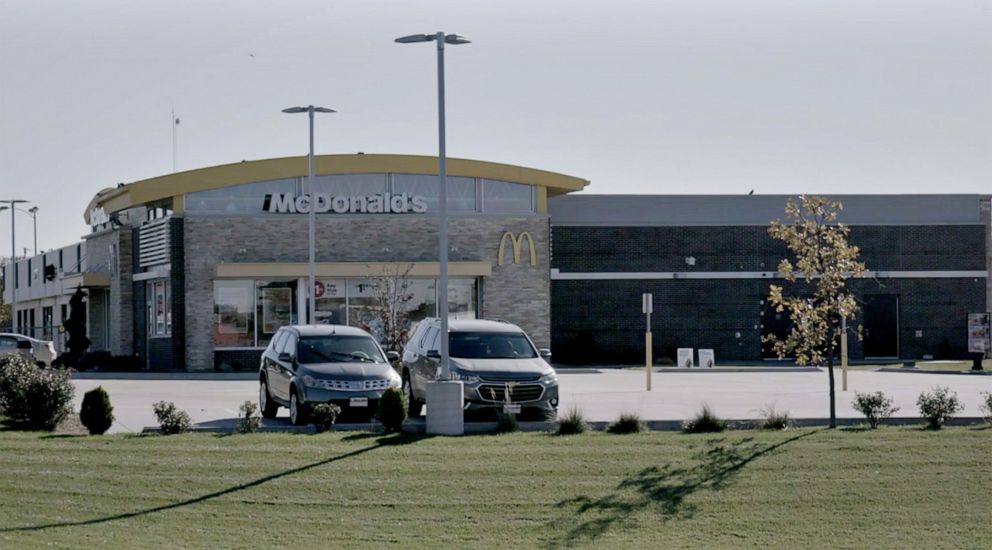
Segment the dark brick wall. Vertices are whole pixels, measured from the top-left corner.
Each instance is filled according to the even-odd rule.
[[[565,272],[698,271],[775,271],[779,261],[788,254],[784,245],[768,236],[766,227],[754,226],[636,227],[587,227],[553,226],[553,252],[552,267]],[[907,270],[986,270],[984,227],[977,225],[952,225],[945,226],[852,226],[849,241],[862,249],[862,256],[869,269],[876,271]],[[697,260],[694,266],[686,265],[685,258],[691,256]]]
[[[174,337],[161,337],[157,338],[152,338],[148,340],[148,350],[149,354],[148,365],[148,370],[174,370],[173,343]]]
[[[149,365],[146,345],[147,339],[147,313],[146,308],[147,290],[145,281],[138,281],[133,283],[132,303],[133,313],[133,336],[134,348],[133,353],[139,356],[141,360],[141,364],[147,369]]]
[[[257,371],[259,368],[261,356],[264,350],[258,349],[241,349],[237,350],[214,350],[213,354],[214,360],[214,370],[223,372],[238,371]]]
[[[171,368],[177,370],[185,370],[186,342],[185,318],[186,304],[184,237],[184,219],[180,217],[171,217],[169,224],[171,269],[170,273],[172,324],[172,333],[170,354],[172,362]]]
[[[557,361],[574,364],[638,363],[643,361],[644,316],[641,312],[641,293],[652,292],[655,300],[652,327],[655,358],[674,357],[676,347],[713,348],[718,361],[761,361],[762,309],[770,281],[757,279],[715,280],[682,279],[641,281],[576,281],[556,280],[552,282],[552,350]],[[986,278],[972,279],[889,279],[852,281],[851,287],[860,298],[870,294],[894,294],[899,296],[899,353],[903,358],[941,357],[947,344],[951,357],[964,358],[967,352],[966,314],[984,309]],[[864,358],[862,343],[852,338],[850,344],[850,358]]]
[[[573,364],[637,363],[643,360],[644,317],[641,311],[641,293],[652,292],[655,298],[655,313],[652,318],[655,358],[674,357],[676,347],[714,348],[718,361],[761,361],[762,307],[771,280],[755,279],[677,279],[638,281],[552,281],[552,345],[556,360]],[[779,260],[789,255],[783,244],[770,238],[765,227],[752,226],[646,227],[553,227],[553,267],[565,272],[609,272],[776,271]],[[892,294],[899,296],[899,354],[906,359],[927,356],[966,356],[966,314],[986,310],[986,279],[880,279],[852,281],[851,287],[857,295]],[[958,270],[986,270],[984,227],[956,224],[951,226],[852,226],[850,241],[861,248],[867,267],[873,271]],[[849,354],[853,359],[864,358],[863,344],[852,337]],[[687,255],[697,259],[693,267],[684,262]]]

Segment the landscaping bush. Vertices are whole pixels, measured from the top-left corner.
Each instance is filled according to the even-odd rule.
[[[774,406],[770,406],[760,411],[762,418],[758,424],[758,428],[766,430],[784,430],[789,428],[792,424],[789,413],[786,411],[781,412],[776,410]]]
[[[333,403],[320,403],[313,407],[310,412],[310,418],[314,425],[317,432],[324,432],[330,430],[341,412],[341,408]]]
[[[980,408],[987,423],[992,424],[992,392],[981,392],[982,402]]]
[[[499,434],[515,432],[519,430],[519,424],[515,415],[506,413],[499,411],[498,413],[497,427],[496,425],[495,433]]]
[[[726,421],[722,420],[712,411],[708,405],[704,404],[699,412],[692,418],[684,422],[682,426],[683,433],[715,433],[724,431],[727,427]]]
[[[638,433],[646,430],[646,425],[636,413],[622,413],[618,419],[607,427],[607,432],[615,434],[623,434]]]
[[[383,392],[378,404],[378,418],[385,428],[387,432],[400,432],[407,415],[407,409],[403,393],[398,388],[388,388]]]
[[[584,433],[588,428],[581,411],[578,407],[572,406],[564,416],[558,418],[557,422],[558,426],[557,435],[571,435]]]
[[[855,397],[851,405],[858,411],[865,416],[871,429],[876,429],[881,420],[891,417],[894,413],[898,411],[900,407],[893,407],[893,399],[886,397],[884,393],[880,391],[873,393],[865,393],[855,392]]]
[[[99,386],[85,393],[82,402],[79,416],[81,422],[87,429],[91,435],[99,435],[105,433],[111,426],[114,420],[113,411],[110,401],[109,396],[102,386]]]
[[[0,359],[0,412],[14,420],[23,422],[27,428],[52,430],[67,416],[71,413],[71,405],[75,390],[68,370],[38,368],[33,361],[20,355],[8,355]]]
[[[159,422],[162,433],[168,435],[185,433],[190,431],[192,423],[190,416],[184,411],[177,408],[174,403],[170,402],[160,401],[153,405],[154,412]]]
[[[246,400],[239,408],[239,417],[237,429],[239,433],[255,433],[260,427],[261,418],[259,414],[258,407],[253,401]]]
[[[917,403],[922,417],[928,421],[928,428],[936,430],[940,429],[945,422],[959,412],[964,410],[964,406],[959,401],[955,393],[950,391],[948,387],[935,387],[931,393],[924,392],[920,394]]]

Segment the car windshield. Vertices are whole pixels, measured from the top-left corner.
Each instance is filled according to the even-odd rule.
[[[298,363],[307,364],[337,362],[352,362],[385,363],[386,361],[374,340],[366,336],[326,335],[319,336],[305,336],[300,339],[298,349]]]
[[[449,342],[449,352],[451,357],[471,359],[524,358],[533,358],[537,357],[535,350],[523,333],[502,332],[451,332]]]

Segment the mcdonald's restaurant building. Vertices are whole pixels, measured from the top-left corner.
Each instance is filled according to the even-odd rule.
[[[280,158],[204,168],[121,185],[98,192],[84,212],[92,231],[78,243],[17,262],[4,290],[8,303],[16,289],[16,331],[46,337],[65,318],[68,295],[80,285],[87,290],[88,334],[95,350],[138,356],[148,370],[256,370],[260,354],[280,325],[306,322],[309,209],[316,217],[316,322],[364,325],[375,299],[371,277],[404,272],[414,299],[407,305],[410,322],[438,314],[438,160],[434,157],[360,154],[317,156],[312,194],[306,190],[306,157]],[[654,358],[674,358],[677,348],[714,349],[717,363],[773,361],[777,359],[761,336],[788,330],[788,317],[767,306],[769,283],[782,283],[775,269],[790,252],[766,232],[769,221],[782,218],[787,196],[595,195],[580,193],[589,181],[548,171],[474,160],[448,159],[450,314],[504,319],[522,326],[538,346],[552,348],[556,362],[572,364],[633,364],[643,360],[644,322],[641,293],[654,295]],[[992,209],[988,195],[848,195],[834,198],[845,205],[841,216],[870,271],[870,277],[850,282],[862,308],[863,339],[851,339],[852,359],[964,358],[972,346],[992,346],[967,319],[992,308]]]
[[[127,184],[99,192],[85,211],[92,233],[83,238],[90,268],[106,271],[105,288],[90,288],[91,309],[109,310],[107,348],[114,354],[138,354],[147,369],[255,370],[261,352],[281,325],[306,322],[309,208],[313,208],[316,220],[316,323],[364,324],[375,297],[369,277],[404,274],[414,299],[407,305],[411,322],[438,314],[438,186],[436,157],[359,154],[317,156],[312,195],[306,191],[306,157],[271,159],[199,169]],[[524,328],[539,347],[550,347],[550,227],[547,199],[585,188],[587,180],[534,169],[480,161],[449,159],[449,308],[451,315],[508,319]]]

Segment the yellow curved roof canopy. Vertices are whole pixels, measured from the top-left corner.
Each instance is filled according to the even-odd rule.
[[[84,213],[85,220],[89,225],[91,210],[100,206],[108,214],[169,198],[181,198],[173,201],[174,207],[181,211],[182,205],[181,197],[186,193],[227,187],[241,184],[303,176],[307,175],[307,156],[250,161],[191,170],[138,181],[115,188],[108,188],[101,191],[91,200]],[[447,163],[448,175],[454,176],[493,179],[533,185],[546,189],[546,196],[555,196],[581,190],[589,184],[588,180],[547,171],[505,164],[466,159],[448,158]],[[375,173],[403,173],[433,175],[438,173],[437,157],[427,156],[372,154],[351,154],[347,155],[319,155],[315,157],[315,175]]]

